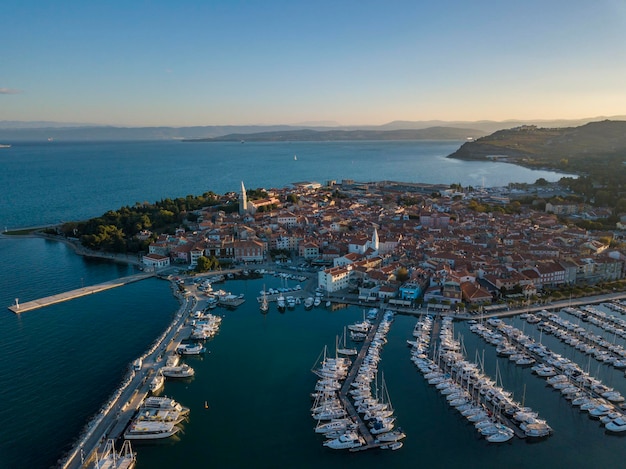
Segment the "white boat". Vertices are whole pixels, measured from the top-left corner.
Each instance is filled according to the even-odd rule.
[[[102,455],[96,454],[96,458],[95,469],[134,469],[136,462],[136,453],[133,452],[129,441],[124,442],[119,452],[115,451],[114,439],[109,439],[106,444]]]
[[[155,393],[159,391],[164,386],[165,378],[161,372],[159,370],[149,384],[149,388],[152,393]]]
[[[142,407],[149,408],[155,408],[165,410],[174,410],[183,413],[188,413],[189,409],[183,406],[173,399],[169,397],[165,396],[160,397],[152,396],[145,399],[142,404]]]
[[[309,310],[313,308],[314,304],[314,300],[313,297],[307,297],[304,302],[304,305],[305,309]]]
[[[357,355],[357,350],[354,348],[348,348],[347,346],[347,342],[346,329],[344,326],[343,337],[343,341],[338,345],[337,350],[337,354],[349,356],[352,356]]]
[[[364,441],[356,432],[348,432],[335,439],[326,441],[323,445],[332,449],[347,449],[359,447],[363,445]]]
[[[500,428],[494,433],[490,435],[486,436],[486,440],[491,443],[502,443],[508,441],[513,438],[514,434],[513,430],[507,427],[503,427],[505,428]]]
[[[134,422],[164,422],[177,424],[184,420],[187,414],[183,412],[179,412],[175,410],[168,410],[149,408],[141,408]]]
[[[268,312],[269,308],[269,304],[268,302],[266,292],[264,287],[262,298],[260,305],[260,308],[261,312],[266,313]]]
[[[279,310],[280,311],[284,311],[286,307],[285,298],[281,293],[277,298],[277,306]]]
[[[391,431],[384,433],[378,435],[374,443],[387,442],[394,442],[402,439],[406,437],[405,433],[398,429],[398,430]]]
[[[164,377],[169,378],[186,378],[194,376],[195,372],[194,369],[187,364],[176,366],[165,366],[161,368],[161,373]]]
[[[606,430],[617,433],[620,433],[626,431],[626,417],[618,417],[618,418],[610,422],[605,425]]]
[[[327,300],[325,304],[325,305],[327,308],[331,306],[331,301],[329,300]]]
[[[181,429],[173,423],[164,422],[138,421],[134,421],[129,427],[124,434],[124,438],[127,440],[139,439],[143,440],[152,439],[161,439],[171,437]]]
[[[176,349],[177,353],[184,355],[197,355],[205,352],[206,351],[205,347],[201,344],[194,343],[192,344],[180,344]]]
[[[11,146],[11,144],[0,144],[0,148],[10,148]]]
[[[321,305],[321,298],[317,296],[314,299],[314,303],[312,304],[316,307],[317,307]]]

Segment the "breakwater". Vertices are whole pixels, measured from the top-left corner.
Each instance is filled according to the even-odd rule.
[[[142,273],[121,278],[101,283],[96,285],[84,287],[62,293],[49,296],[35,300],[29,301],[22,304],[16,298],[15,304],[8,307],[9,310],[16,314],[22,313],[80,297],[115,288],[152,277],[156,274],[152,272],[149,273]]]

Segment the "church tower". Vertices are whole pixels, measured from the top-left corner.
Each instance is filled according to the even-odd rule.
[[[378,233],[376,228],[374,228],[374,233],[373,231],[372,239],[370,244],[371,248],[377,252],[378,252],[379,248],[379,238]]]
[[[243,181],[241,183],[241,192],[239,200],[239,214],[242,215],[246,214],[248,211],[248,207],[247,196]]]

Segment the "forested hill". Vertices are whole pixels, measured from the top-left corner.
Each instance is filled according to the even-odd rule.
[[[478,160],[490,158],[506,158],[510,161],[527,166],[538,166],[558,168],[570,167],[576,170],[582,170],[589,163],[598,159],[607,159],[626,158],[626,121],[605,121],[587,123],[579,127],[557,128],[540,128],[533,126],[524,126],[498,131],[492,134],[464,144],[454,153],[448,156],[452,158]]]
[[[379,130],[316,130],[308,129],[252,133],[245,134],[241,133],[231,134],[218,137],[201,139],[188,139],[183,141],[200,142],[248,141],[261,142],[284,141],[340,141],[385,140],[465,140],[469,137],[474,138],[482,135],[486,132],[474,129],[447,127],[431,127],[423,129]]]

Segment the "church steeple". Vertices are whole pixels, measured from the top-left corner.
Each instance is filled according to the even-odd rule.
[[[242,215],[247,214],[248,210],[247,196],[243,181],[241,183],[241,192],[239,200],[239,214]]]
[[[379,240],[378,233],[376,228],[374,228],[374,231],[372,236],[371,245],[372,249],[373,249],[376,251],[380,250],[379,249]]]

